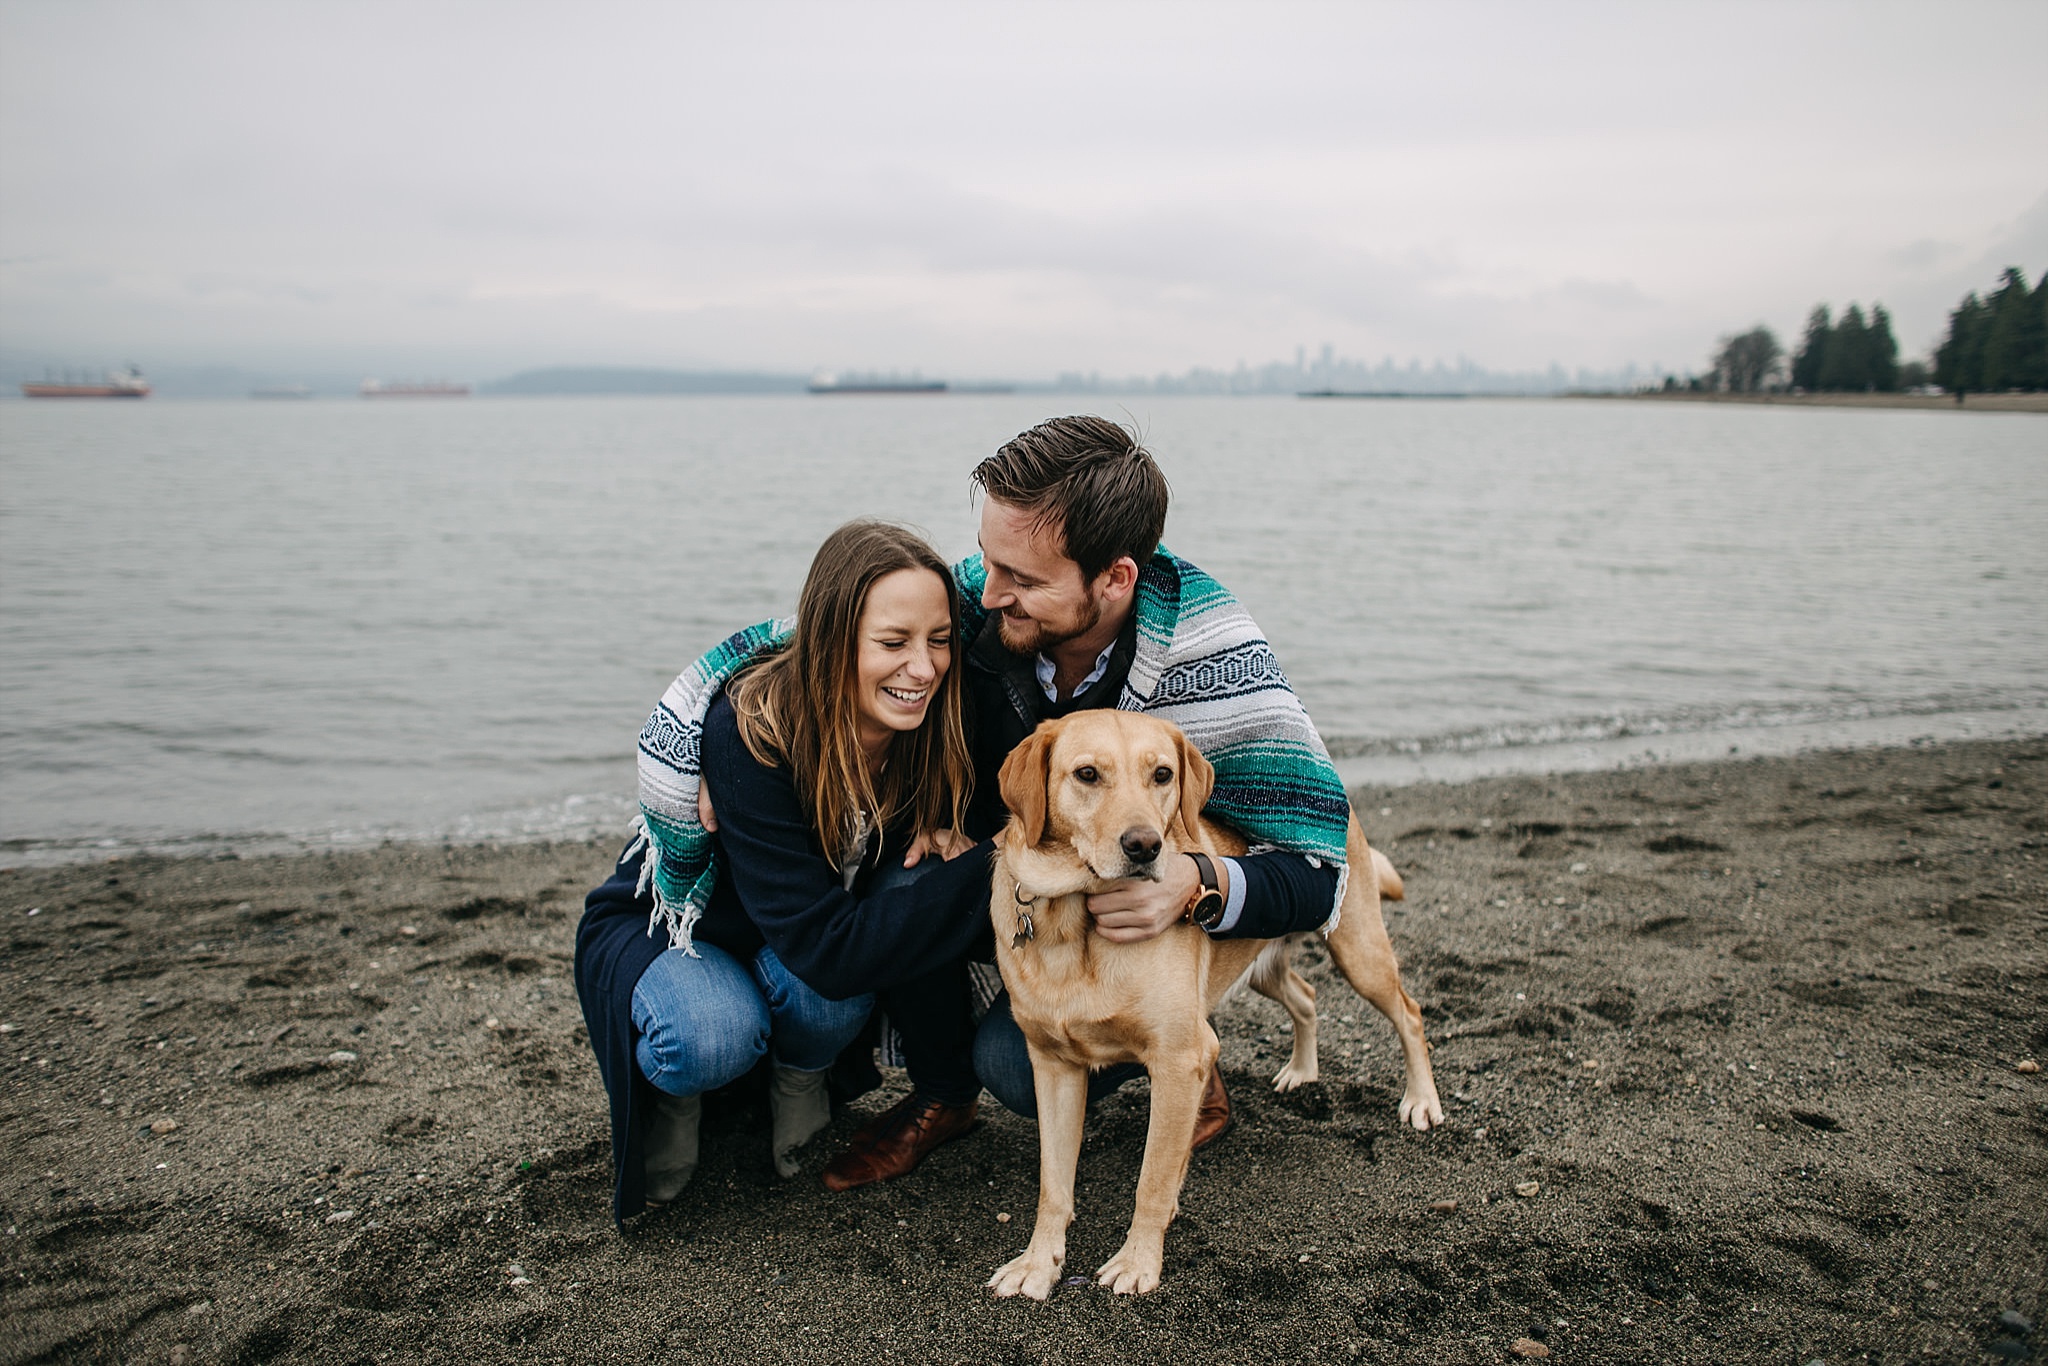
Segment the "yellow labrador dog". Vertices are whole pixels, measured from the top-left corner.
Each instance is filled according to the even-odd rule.
[[[1000,971],[1032,1061],[1039,1114],[1041,1193],[1030,1246],[987,1282],[998,1295],[1046,1299],[1064,1265],[1090,1070],[1133,1059],[1145,1064],[1151,1080],[1150,1122],[1132,1223],[1122,1248],[1098,1271],[1097,1280],[1120,1294],[1150,1292],[1160,1283],[1164,1232],[1178,1208],[1202,1091],[1220,1047],[1208,1017],[1231,985],[1249,971],[1254,988],[1285,1005],[1294,1022],[1294,1053],[1274,1081],[1284,1091],[1317,1078],[1314,990],[1291,968],[1291,940],[1212,939],[1194,924],[1179,924],[1148,942],[1118,944],[1091,933],[1084,896],[1115,878],[1158,877],[1165,862],[1191,849],[1217,856],[1244,853],[1242,838],[1199,817],[1214,782],[1213,768],[1176,726],[1138,712],[1095,709],[1043,724],[1010,754],[1000,773],[1000,791],[1011,814],[994,872],[991,905]],[[1407,1076],[1399,1117],[1420,1130],[1443,1120],[1418,1007],[1403,989],[1380,909],[1380,896],[1401,897],[1392,865],[1369,847],[1354,818],[1347,838],[1349,877],[1338,923],[1326,936],[1331,956],[1352,986],[1392,1022],[1401,1042]]]

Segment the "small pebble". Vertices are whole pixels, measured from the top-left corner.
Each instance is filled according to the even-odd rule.
[[[1922,1290],[1933,1291],[1939,1289],[1938,1282],[1932,1279],[1925,1279],[1921,1284]]]
[[[13,1023],[0,1023],[0,1034],[6,1034],[16,1032],[20,1027]]]
[[[1446,1213],[1455,1212],[1458,1208],[1458,1202],[1454,1199],[1443,1199],[1432,1202],[1429,1207],[1433,1212]]]
[[[2023,1314],[2014,1310],[2007,1310],[2000,1313],[1998,1321],[2001,1327],[2020,1334],[2030,1333],[2034,1326],[2032,1321]]]
[[[517,1279],[525,1277],[526,1273],[521,1265],[517,1263],[510,1263],[506,1268],[506,1273],[509,1277]]]
[[[210,1301],[201,1300],[188,1305],[186,1312],[193,1315],[201,1315],[209,1312],[211,1306]]]
[[[330,1224],[336,1224],[346,1222],[355,1218],[357,1212],[351,1209],[334,1211],[326,1216],[325,1223]]]
[[[1514,1187],[1516,1195],[1524,1198],[1535,1197],[1540,1191],[1541,1187],[1539,1182],[1531,1180],[1518,1183]]]
[[[1588,864],[1581,862],[1570,865],[1570,871],[1575,874],[1582,874],[1588,871]]]
[[[1582,1062],[1582,1068],[1586,1070],[1597,1070],[1600,1066],[1599,1060],[1593,1059],[1587,1059]]]
[[[501,1027],[499,1019],[494,1016],[486,1019],[484,1026],[487,1030],[496,1031]]]
[[[416,926],[407,925],[400,928],[400,935],[408,937],[413,937],[417,936],[419,932]]]
[[[526,1286],[532,1283],[529,1278],[522,1276],[510,1278],[508,1285],[515,1287]]]
[[[331,1066],[344,1066],[358,1062],[358,1056],[355,1052],[344,1050],[337,1050],[327,1055],[326,1063]]]
[[[996,1216],[997,1222],[1005,1224],[1011,1222],[1012,1218],[1011,1214],[1007,1212],[999,1212]]]
[[[162,1135],[167,1134],[179,1128],[178,1122],[174,1119],[168,1118],[162,1118],[152,1122],[149,1126],[151,1134]]]
[[[1517,1339],[1509,1345],[1509,1351],[1516,1356],[1527,1358],[1547,1358],[1552,1355],[1550,1349],[1542,1343],[1525,1337]]]
[[[1066,1278],[1060,1283],[1062,1287],[1078,1287],[1085,1288],[1091,1283],[1088,1277],[1081,1275],[1074,1275]]]
[[[2030,1352],[2026,1345],[2014,1339],[1999,1339],[1986,1344],[1985,1351],[1991,1356],[2006,1360],[2021,1361],[2028,1359]]]
[[[2036,1074],[2040,1072],[2040,1064],[2035,1060],[2030,1058],[2020,1061],[2015,1067],[2015,1071],[2022,1074]]]
[[[1300,1254],[1297,1262],[1305,1264],[1311,1260],[1310,1254]]]
[[[171,1366],[190,1366],[194,1359],[191,1348],[186,1344],[181,1343],[172,1345],[168,1354],[168,1361]]]

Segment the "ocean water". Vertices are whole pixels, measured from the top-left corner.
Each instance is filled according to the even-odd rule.
[[[1233,587],[1261,623],[1348,776],[1428,775],[1431,756],[1456,756],[1466,772],[1617,746],[1709,753],[1844,727],[2038,726],[2048,701],[2048,420],[2030,416],[1539,400],[1065,399],[1010,395],[0,404],[0,863],[44,862],[130,848],[290,847],[387,839],[510,838],[618,830],[631,813],[634,735],[667,682],[693,655],[737,626],[789,610],[818,540],[847,516],[875,513],[920,524],[949,556],[974,548],[969,468],[1022,427],[1077,406],[1140,425],[1175,487],[1167,543]]]

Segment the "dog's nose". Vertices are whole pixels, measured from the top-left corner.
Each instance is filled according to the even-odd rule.
[[[1146,827],[1131,827],[1120,836],[1120,847],[1129,860],[1137,864],[1149,864],[1156,858],[1160,851],[1162,841],[1159,833]]]

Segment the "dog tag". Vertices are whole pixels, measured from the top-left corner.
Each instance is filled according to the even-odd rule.
[[[1019,912],[1018,919],[1018,928],[1013,938],[1012,949],[1021,947],[1024,943],[1035,938],[1035,929],[1030,911],[1026,909]]]

